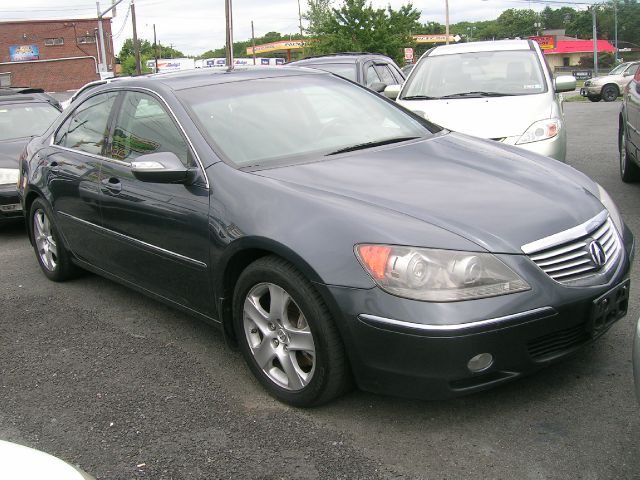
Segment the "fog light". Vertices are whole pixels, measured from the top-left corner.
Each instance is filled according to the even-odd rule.
[[[482,353],[475,356],[470,359],[467,365],[469,370],[475,373],[483,371],[489,368],[493,363],[493,355],[489,353]]]
[[[21,204],[16,204],[0,205],[0,211],[5,212],[16,212],[21,210]]]

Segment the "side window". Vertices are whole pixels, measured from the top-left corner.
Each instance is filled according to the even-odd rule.
[[[170,116],[157,99],[149,95],[138,92],[126,92],[115,126],[110,155],[113,159],[129,162],[142,155],[160,152],[174,152],[186,166],[193,166],[193,160],[187,143]]]
[[[639,65],[637,64],[630,66],[626,73],[631,75],[635,75],[637,73]]]
[[[388,65],[384,64],[379,64],[377,69],[380,77],[383,83],[390,85],[396,84],[399,82],[395,78],[390,70]]]
[[[54,143],[61,146],[82,151],[90,154],[101,155],[107,134],[107,123],[115,100],[117,96],[117,92],[109,92],[89,98],[75,109],[58,130],[55,136]]]
[[[382,82],[373,64],[371,64],[367,67],[366,72],[366,86],[369,87],[374,83],[378,82]]]

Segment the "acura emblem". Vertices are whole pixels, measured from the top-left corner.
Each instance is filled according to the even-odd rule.
[[[599,242],[594,240],[589,245],[589,251],[592,260],[594,264],[598,269],[605,265],[606,261],[606,254],[602,246]]]

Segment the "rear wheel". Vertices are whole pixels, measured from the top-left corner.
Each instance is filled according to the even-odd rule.
[[[618,96],[618,88],[614,85],[608,85],[604,86],[601,93],[602,99],[606,102],[610,102],[615,101]]]
[[[601,100],[601,96],[600,95],[597,95],[593,96],[588,96],[587,98],[592,102],[599,102]]]
[[[625,131],[624,126],[620,126],[619,145],[620,174],[623,182],[628,183],[639,181],[640,179],[640,167],[631,159],[627,146],[626,132]]]
[[[37,259],[42,271],[50,280],[57,281],[64,281],[77,275],[79,269],[72,263],[71,255],[66,249],[63,244],[49,208],[45,202],[40,199],[36,199],[33,203],[30,210],[30,233],[32,236],[33,244]]]
[[[278,257],[263,257],[247,267],[238,280],[234,294],[234,328],[241,352],[253,373],[269,393],[282,402],[299,407],[309,407],[324,403],[342,394],[349,384],[348,368],[344,347],[328,310],[310,282],[291,265]]]

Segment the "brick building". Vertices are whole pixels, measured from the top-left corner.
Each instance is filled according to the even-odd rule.
[[[0,22],[0,80],[3,85],[25,86],[42,88],[46,91],[63,91],[78,88],[88,82],[99,78],[98,67],[100,55],[97,40],[98,19],[71,19],[65,20],[11,21]],[[106,62],[108,71],[113,71],[114,57],[110,19],[102,19],[105,40]]]

